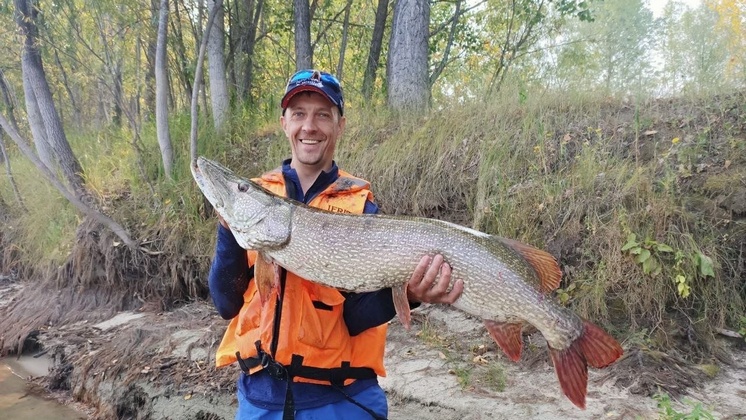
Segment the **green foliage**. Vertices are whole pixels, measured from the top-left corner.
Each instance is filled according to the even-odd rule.
[[[738,332],[744,339],[746,342],[746,316],[741,316],[739,322],[740,327]]]
[[[687,298],[691,291],[690,284],[686,276],[686,268],[687,262],[695,267],[699,275],[703,277],[715,277],[712,259],[698,251],[690,255],[680,250],[675,250],[666,244],[647,238],[639,243],[635,234],[631,232],[621,250],[633,256],[635,262],[641,265],[644,273],[653,276],[660,275],[666,262],[672,262],[673,266],[674,280],[679,295],[683,298]]]
[[[653,397],[657,402],[660,418],[662,420],[715,420],[715,418],[710,412],[703,408],[701,403],[685,400],[686,404],[692,407],[691,411],[687,413],[683,413],[678,411],[672,406],[672,402],[670,398],[667,394],[658,394]]]

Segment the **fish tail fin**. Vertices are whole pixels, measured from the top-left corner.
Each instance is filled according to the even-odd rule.
[[[522,336],[522,323],[514,323],[498,322],[490,320],[484,320],[484,323],[490,335],[493,339],[508,357],[515,362],[520,360],[523,345]]]
[[[603,368],[608,366],[622,356],[623,350],[620,344],[609,334],[599,327],[588,321],[584,321],[584,329],[583,333],[576,341],[585,359],[590,366],[596,368]]]
[[[582,334],[567,348],[563,350],[558,350],[550,347],[550,353],[562,391],[572,403],[581,409],[585,409],[585,400],[587,388],[587,365],[597,368],[603,368],[614,362],[622,355],[623,351],[618,342],[606,332],[588,321],[584,321],[584,328]]]
[[[574,342],[571,346],[563,350],[559,350],[550,348],[550,353],[561,388],[563,392],[573,404],[582,409],[585,409],[585,401],[587,389],[587,367],[586,360],[579,351]]]
[[[406,330],[410,330],[411,320],[411,312],[408,298],[407,297],[407,283],[404,283],[402,287],[392,287],[392,293],[394,306],[399,319]]]

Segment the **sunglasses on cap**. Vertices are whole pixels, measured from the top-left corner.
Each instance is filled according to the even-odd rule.
[[[311,91],[319,93],[323,95],[333,104],[338,107],[340,111],[340,115],[343,115],[344,107],[344,103],[342,91],[339,80],[336,77],[329,73],[311,69],[305,69],[297,72],[290,78],[286,87],[285,94],[281,102],[281,108],[286,109],[291,98],[296,94],[305,91]]]

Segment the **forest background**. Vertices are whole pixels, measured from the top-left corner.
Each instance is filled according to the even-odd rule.
[[[300,0],[168,1],[4,0],[0,6],[0,73],[3,176],[0,180],[1,278],[34,282],[0,320],[1,352],[17,352],[39,329],[85,319],[93,321],[129,309],[170,310],[191,301],[207,299],[206,276],[214,245],[215,218],[189,175],[190,140],[196,141],[198,152],[250,177],[275,166],[290,153],[278,124],[280,99],[288,77],[297,69],[316,67],[336,73],[344,87],[348,128],[337,153],[340,166],[371,181],[384,213],[436,217],[545,248],[557,257],[565,275],[557,297],[573,309],[610,329],[630,346],[676,353],[692,361],[712,360],[720,354],[715,335],[746,335],[746,157],[744,87],[746,80],[746,1],[710,0],[689,4],[673,1],[653,5],[641,0],[474,0],[426,1]]]

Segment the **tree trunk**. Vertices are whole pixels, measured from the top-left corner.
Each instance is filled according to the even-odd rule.
[[[379,0],[375,18],[375,22],[366,66],[364,74],[362,92],[366,103],[369,103],[372,97],[373,87],[375,84],[377,69],[378,69],[386,22],[388,11],[389,0]]]
[[[168,102],[169,90],[168,86],[169,82],[167,70],[167,35],[168,13],[169,9],[168,0],[160,0],[159,18],[155,64],[156,100],[156,122],[157,136],[164,167],[164,172],[167,178],[171,179],[173,168],[173,152],[168,123]]]
[[[245,0],[247,11],[247,18],[251,19],[248,28],[245,32],[241,42],[242,46],[241,50],[244,52],[246,59],[244,64],[243,73],[239,96],[246,101],[252,101],[251,91],[253,86],[253,80],[254,54],[258,32],[259,22],[264,4],[264,0],[257,0],[255,4],[253,0]]]
[[[122,58],[121,56],[117,58],[113,71],[114,97],[114,107],[113,124],[118,127],[121,127],[123,110],[121,109],[124,105],[122,65]]]
[[[198,111],[198,91],[197,86],[203,86],[202,73],[203,63],[211,30],[216,16],[216,12],[222,9],[222,0],[215,0],[215,6],[208,17],[205,33],[200,44],[196,65],[195,78],[193,85],[196,88],[192,91],[191,110],[190,143],[190,165],[196,164],[197,156],[197,133]]]
[[[79,198],[87,197],[84,186],[81,168],[68,143],[47,82],[39,50],[38,30],[35,23],[36,15],[38,11],[32,0],[15,0],[17,23],[25,39],[22,63],[24,78],[28,78],[29,85],[34,95],[44,126],[47,140],[56,156],[56,161],[62,170],[64,176]]]
[[[46,131],[36,98],[36,97],[28,77],[28,72],[24,70],[23,75],[24,96],[26,107],[28,123],[33,137],[34,146],[39,159],[49,168],[54,171],[57,167],[51,147],[47,139]]]
[[[461,15],[462,0],[456,0],[454,15],[451,21],[451,26],[448,38],[441,61],[435,69],[430,77],[429,82],[430,90],[448,63],[450,58],[450,51],[453,44],[458,25]]]
[[[343,69],[344,65],[347,42],[348,38],[350,14],[352,4],[352,0],[348,0],[345,9],[345,13],[343,27],[343,33],[336,73],[336,77],[341,81],[343,78]]]
[[[80,112],[80,108],[77,102],[74,94],[68,80],[67,73],[64,68],[58,54],[57,49],[54,49],[54,57],[57,65],[60,71],[65,89],[68,94],[73,112],[73,118],[75,126],[78,129],[82,128],[82,118]]]
[[[428,44],[430,9],[428,0],[399,0],[395,4],[387,70],[388,88],[388,106],[395,111],[408,111],[418,113],[423,113],[428,109],[430,97],[428,67]]]
[[[17,121],[15,117],[15,109],[17,105],[17,101],[5,77],[3,70],[0,67],[0,91],[2,91],[2,97],[6,105],[6,108],[8,112],[8,117],[14,128],[18,131],[18,126]]]
[[[308,69],[313,68],[313,53],[311,43],[310,28],[311,18],[308,0],[294,0],[294,16],[295,38],[296,66],[296,70]]]
[[[155,85],[155,77],[157,41],[157,31],[159,19],[159,0],[151,0],[152,27],[156,28],[155,32],[156,36],[153,36],[153,32],[149,31],[146,42],[146,51],[147,71],[145,75],[144,94],[144,99],[146,110],[146,120],[150,120],[156,112]]]
[[[207,48],[209,71],[210,95],[212,107],[214,126],[219,133],[223,128],[229,112],[229,98],[226,78],[224,54],[225,43],[224,20],[224,11],[222,6],[216,6],[216,0],[208,0],[208,8],[211,14],[215,9],[215,16],[209,34]]]
[[[23,201],[13,176],[9,159],[8,159],[3,137],[4,131],[0,126],[0,154],[5,165],[6,169],[6,174],[13,191],[16,201],[19,206],[23,211],[28,211]]]
[[[171,19],[170,23],[173,33],[172,37],[175,37],[176,53],[181,68],[179,73],[179,77],[185,90],[187,97],[192,93],[192,85],[193,73],[191,61],[187,58],[186,47],[184,43],[183,32],[181,28],[181,17],[179,9],[179,1],[174,1],[174,15],[177,19]]]

